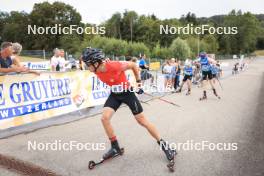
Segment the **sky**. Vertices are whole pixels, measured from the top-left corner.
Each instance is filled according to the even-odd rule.
[[[243,0],[58,0],[71,5],[81,14],[82,18],[82,22],[89,23],[99,24],[110,18],[113,13],[118,12],[124,12],[125,9],[130,10],[134,10],[140,15],[146,15],[155,14],[158,18],[162,19],[171,18],[179,18],[183,15],[185,15],[189,12],[195,13],[197,17],[209,17],[214,15],[227,14],[233,9],[239,10],[240,9],[244,12],[248,11],[255,14],[264,14],[264,0],[249,0],[251,1]],[[44,2],[44,0],[0,0],[0,10],[8,12],[13,11],[24,11],[30,13],[33,7],[34,3]],[[56,0],[47,0],[50,2],[54,2]]]

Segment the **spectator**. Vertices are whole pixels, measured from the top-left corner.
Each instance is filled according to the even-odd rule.
[[[25,67],[17,66],[14,65],[13,59],[12,61],[11,57],[13,53],[13,49],[12,44],[11,42],[4,42],[1,44],[0,61],[0,73],[4,73],[21,72],[26,72],[30,71]]]
[[[171,61],[167,60],[166,63],[163,68],[163,73],[165,74],[164,78],[165,77],[164,85],[165,89],[171,86],[172,84],[171,85],[172,81],[172,71],[173,67],[170,62]]]
[[[66,71],[66,65],[68,64],[65,59],[65,53],[63,49],[60,49],[60,65],[59,63],[60,67],[60,71]]]
[[[174,85],[174,89],[177,90],[177,87],[180,87],[180,81],[181,67],[180,68],[181,63],[180,60],[176,59],[175,68],[176,66],[176,73]]]
[[[57,48],[55,48],[54,51],[54,55],[51,59],[51,70],[54,71],[65,71],[66,62],[64,56],[64,50],[61,50]]]
[[[12,54],[11,58],[13,61],[14,65],[18,66],[20,66],[18,67],[23,66],[20,61],[20,57],[19,56],[22,50],[22,45],[18,43],[12,43],[13,55]]]
[[[140,76],[141,74],[142,85],[143,85],[145,80],[151,79],[151,85],[153,85],[154,79],[153,75],[148,72],[149,68],[149,67],[146,63],[145,59],[145,55],[143,55],[140,60],[139,63],[139,68],[141,69],[141,73]]]
[[[172,74],[171,72],[172,82],[171,84],[173,85],[174,88],[176,78],[176,74],[178,66],[178,64],[176,62],[175,58],[171,58]]]
[[[140,59],[139,64],[139,66],[141,69],[145,69],[149,70],[149,66],[146,64],[145,57],[147,56],[143,55]]]
[[[137,64],[138,63],[138,59],[136,57],[132,57],[131,60],[131,62],[134,62],[137,66],[139,74],[140,74],[141,70]]]
[[[19,56],[22,50],[22,45],[18,43],[12,43],[13,55],[12,54],[11,58],[13,62],[14,66],[20,67],[24,67],[25,66],[21,64],[20,60],[20,56]],[[32,70],[28,70],[27,73],[32,73],[38,75],[40,75],[40,73]]]

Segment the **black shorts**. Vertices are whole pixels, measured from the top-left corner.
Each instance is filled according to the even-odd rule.
[[[104,105],[104,107],[109,107],[115,110],[115,111],[119,108],[122,103],[125,103],[130,109],[134,116],[135,115],[139,114],[144,111],[143,110],[143,109],[140,102],[139,101],[134,92],[126,91],[128,92],[116,93],[111,92],[111,93],[106,101]]]
[[[203,80],[207,80],[207,78],[210,80],[213,78],[212,75],[211,71],[202,71],[202,76]]]
[[[183,79],[183,82],[187,81],[188,79],[191,80],[192,79],[192,75],[185,75]]]
[[[212,78],[217,78],[217,74],[212,74]]]

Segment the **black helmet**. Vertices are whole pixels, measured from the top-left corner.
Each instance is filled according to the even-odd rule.
[[[101,63],[104,58],[104,55],[100,49],[92,48],[85,48],[83,52],[82,53],[82,60],[87,64],[92,64],[97,63],[95,62]]]

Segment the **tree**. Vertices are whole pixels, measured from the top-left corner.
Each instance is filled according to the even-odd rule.
[[[170,49],[174,57],[181,59],[185,59],[189,57],[191,53],[190,48],[185,40],[179,39],[181,38],[175,38],[177,39],[173,40],[172,45],[171,43]]]
[[[260,32],[258,37],[257,40],[257,44],[256,48],[260,50],[263,49],[264,49],[264,27]]]
[[[206,48],[207,53],[217,53],[219,46],[218,42],[215,36],[213,35],[207,35],[202,39],[202,43],[203,42],[207,45]]]
[[[165,48],[161,48],[159,44],[157,44],[154,48],[152,52],[152,57],[156,58],[167,59],[171,57],[172,57],[172,53],[171,50],[166,47]]]
[[[233,26],[238,27],[238,34],[234,35],[227,35],[220,37],[220,47],[224,53],[236,54],[239,53],[247,53],[251,52],[255,50],[257,41],[257,37],[260,31],[260,24],[258,20],[257,20],[255,16],[248,12],[248,13],[241,14],[243,13],[240,11],[236,12],[234,9],[229,15],[224,18],[224,26],[228,27]]]
[[[158,37],[161,47],[169,47],[171,45],[172,41],[178,37],[180,36],[177,34],[175,34],[161,35],[160,34],[156,37]],[[162,25],[164,26],[169,25],[167,26],[175,27],[182,26],[182,24],[176,19],[166,19],[162,21],[160,21],[158,25]]]
[[[105,22],[106,30],[106,36],[111,37],[122,39],[121,29],[121,25],[122,21],[121,13],[117,13],[113,14],[111,18]]]
[[[81,41],[79,37],[79,35],[78,37],[76,33],[75,35],[62,35],[64,36],[60,37],[59,42],[60,47],[67,51],[68,53],[72,54],[76,54],[79,50],[79,45]]]
[[[105,44],[104,51],[107,54],[118,56],[125,56],[127,52],[127,45],[128,45],[126,41],[124,41],[112,38],[109,38]]]
[[[138,16],[136,12],[134,11],[127,11],[127,10],[123,13],[123,17],[122,30],[125,36],[124,35],[124,39],[126,39],[128,41],[132,42],[133,40],[133,31],[135,27],[135,24],[137,21]],[[127,26],[129,26],[129,31],[127,30]]]
[[[133,56],[137,56],[137,57],[144,54],[148,56],[150,55],[150,52],[147,46],[143,43],[141,43],[129,42],[127,48],[127,55]]]
[[[81,21],[81,15],[71,6],[61,2],[55,2],[52,4],[48,2],[44,2],[42,3],[36,3],[34,6],[32,11],[29,16],[30,21],[29,24],[33,26],[34,25],[44,27],[51,27],[55,25],[56,24],[61,24],[62,28],[67,26],[68,27],[71,25],[83,26],[80,21]],[[33,43],[32,49],[46,49],[50,50],[56,47],[61,47],[60,43],[61,45],[60,39],[65,34],[55,34],[57,35],[52,34],[38,35],[31,34],[30,36]],[[83,36],[77,36],[80,37],[79,40]]]
[[[150,16],[145,16],[143,15],[139,17],[136,30],[134,30],[135,38],[134,36],[134,41],[140,42],[144,42],[149,48],[153,48],[159,41],[159,35],[160,37],[159,30],[159,21],[155,20],[155,18]]]
[[[199,47],[198,49],[198,46],[199,44],[200,45],[200,42],[197,37],[193,37],[191,36],[187,38],[186,41],[189,47],[190,47],[190,52],[191,50],[190,56],[191,58],[195,58],[197,55],[199,51],[198,50],[199,48],[200,51],[200,46]]]
[[[24,12],[20,12],[12,11],[10,14],[10,15],[3,13],[0,18],[3,18],[4,23],[2,24],[0,23],[2,30],[2,40],[5,41],[10,41],[23,42],[27,43],[29,40],[27,35],[25,35],[26,33],[28,18],[28,14]]]

